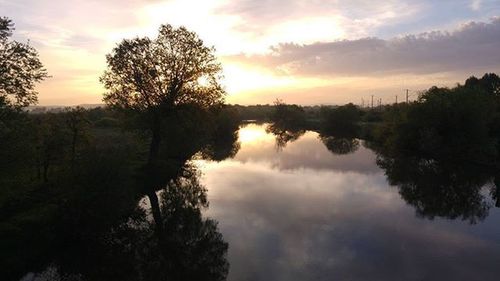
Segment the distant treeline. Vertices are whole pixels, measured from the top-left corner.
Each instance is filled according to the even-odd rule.
[[[500,79],[495,73],[489,73],[480,78],[472,77],[452,88],[433,87],[420,93],[419,97],[416,101],[387,105],[373,109],[361,108],[355,105],[304,107],[297,105],[290,105],[278,100],[273,106],[274,110],[269,110],[264,107],[275,127],[286,130],[314,129],[323,134],[366,139],[387,152],[398,152],[417,153],[430,159],[455,158],[487,165],[495,165],[500,156]],[[254,111],[265,112],[260,107]],[[242,106],[240,112],[245,110]]]
[[[496,162],[500,140],[500,102],[499,91],[500,79],[496,74],[490,73],[480,78],[472,77],[452,88],[433,87],[420,93],[419,98],[415,101],[382,106],[377,108],[361,108],[353,104],[348,104],[341,106],[303,106],[285,103],[279,99],[272,105],[224,105],[226,122],[238,123],[243,121],[272,122],[276,128],[288,130],[317,130],[324,134],[361,138],[369,140],[388,150],[411,151],[427,154],[431,157],[451,157],[459,147],[461,157],[468,159],[481,158],[474,160],[486,164]],[[129,122],[129,118],[118,116],[116,112],[103,107],[84,110],[86,118],[94,128],[117,128]],[[62,111],[61,115],[68,114]]]
[[[500,78],[495,74],[486,74],[481,78],[471,77],[462,85],[458,85],[452,88],[445,88],[433,87],[421,94],[417,101],[408,104],[404,103],[385,107],[380,124],[374,127],[371,133],[371,139],[389,154],[400,153],[417,153],[429,159],[452,159],[473,162],[485,165],[496,165],[500,156],[499,152],[500,144]]]
[[[439,217],[462,220],[475,223],[486,218],[493,206],[500,207],[500,80],[496,74],[485,74],[482,78],[471,77],[461,84],[451,88],[434,87],[422,92],[416,101],[383,106],[375,109],[362,109],[352,104],[336,107],[321,107],[313,119],[306,114],[305,108],[295,105],[287,105],[280,101],[275,104],[275,110],[272,116],[273,123],[267,129],[275,135],[277,147],[281,148],[298,139],[309,129],[313,129],[320,133],[318,137],[332,153],[339,155],[351,153],[359,148],[360,143],[375,152],[377,165],[382,168],[389,183],[397,187],[400,195],[408,204],[414,207],[418,216],[432,219]]]
[[[373,109],[365,108],[361,108],[351,103],[342,106],[336,105],[321,105],[305,106],[293,104],[286,104],[283,100],[278,100],[272,104],[243,105],[235,104],[226,104],[225,108],[231,111],[234,118],[240,121],[271,122],[280,121],[280,117],[275,115],[278,109],[279,114],[283,114],[283,118],[288,118],[287,115],[297,115],[293,118],[302,119],[297,121],[311,128],[318,126],[321,121],[325,121],[329,112],[334,112],[336,108],[341,112],[355,109],[357,113],[360,117],[359,121],[368,122],[376,122],[382,120],[382,112],[385,107],[380,107]],[[27,108],[27,112],[31,114],[57,113],[61,113],[78,107],[86,110],[96,123],[101,118],[107,118],[115,119],[120,118],[104,104],[102,105],[80,106],[69,106],[65,107],[61,106],[39,106]],[[342,116],[333,117],[337,119]],[[292,120],[288,120],[289,124]]]

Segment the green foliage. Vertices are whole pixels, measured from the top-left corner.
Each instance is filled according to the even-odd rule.
[[[496,96],[500,95],[500,77],[494,73],[487,73],[483,75],[483,77],[479,79],[473,76],[466,80],[464,86],[464,87],[468,88],[475,89],[482,91],[486,91],[485,92]]]
[[[126,40],[119,44],[108,57],[108,69],[102,78],[107,90],[105,101],[117,111],[101,108],[87,110],[78,107],[55,113],[28,114],[20,108],[36,102],[35,83],[47,77],[35,51],[30,46],[7,40],[12,33],[12,23],[0,17],[0,163],[0,275],[8,280],[18,280],[27,272],[41,272],[55,278],[77,277],[87,280],[158,280],[186,278],[190,280],[224,280],[228,272],[227,245],[218,231],[216,221],[201,218],[201,209],[207,207],[206,189],[200,185],[197,173],[185,163],[199,152],[210,151],[205,156],[218,161],[233,156],[239,148],[237,134],[240,118],[234,109],[222,106],[225,93],[219,83],[221,66],[216,61],[213,48],[205,47],[197,35],[182,28],[175,29],[168,25],[162,26],[158,37],[153,40],[147,38]],[[137,202],[146,195],[150,200],[154,222]],[[164,190],[159,201],[156,190]]]
[[[30,105],[36,104],[37,100],[37,93],[35,90],[35,84],[48,77],[47,73],[39,59],[37,51],[32,46],[12,40],[10,38],[14,29],[12,21],[4,17],[0,17],[0,104],[21,108]]]
[[[120,123],[120,121],[115,118],[109,117],[104,117],[95,122],[95,126],[99,128],[114,128],[119,127]]]
[[[30,125],[30,121],[25,114],[8,106],[0,107],[0,114],[4,117],[0,122],[0,141],[1,145],[0,154],[0,183],[8,181],[13,181],[19,178],[24,173],[25,165],[18,159],[30,159],[33,151],[34,147],[30,141],[33,135],[32,128]]]
[[[182,154],[191,155],[191,150],[184,150],[195,146],[185,147],[186,139],[192,139],[201,144],[205,141],[208,118],[208,110],[215,106],[219,106],[224,102],[225,92],[219,82],[221,78],[221,66],[217,61],[214,48],[206,47],[196,33],[189,31],[185,27],[174,28],[170,25],[162,25],[159,30],[159,35],[156,39],[142,38],[137,38],[130,40],[124,40],[106,57],[108,66],[101,79],[107,91],[104,95],[104,100],[107,105],[113,108],[118,109],[123,113],[130,116],[131,124],[139,124],[135,127],[150,137],[149,154],[148,161],[149,165],[155,165],[162,153],[166,153],[178,159],[184,158]],[[160,151],[161,142],[167,142],[166,146]]]
[[[159,35],[156,39],[142,38],[137,38],[130,40],[123,40],[107,57],[108,68],[100,79],[108,91],[103,97],[107,105],[122,108],[127,108],[144,111],[154,109],[168,110],[176,106],[184,104],[196,104],[203,107],[209,107],[223,102],[225,93],[219,82],[221,75],[221,67],[214,54],[214,48],[206,47],[201,39],[193,32],[188,31],[185,27],[174,28],[170,25],[162,25],[159,30]]]
[[[277,126],[289,128],[299,128],[304,126],[306,121],[306,116],[305,112],[303,108],[297,105],[289,105],[280,100],[276,100],[274,104],[274,111],[271,117],[272,120]]]
[[[162,125],[165,139],[161,146],[160,160],[153,166],[147,166],[147,140],[116,127],[98,127],[96,120],[125,116],[106,109],[85,110],[78,108],[57,113],[29,114],[13,110],[6,123],[5,140],[10,140],[0,150],[1,155],[11,155],[0,159],[2,166],[0,181],[0,250],[0,265],[2,276],[8,279],[19,279],[25,272],[44,272],[53,271],[60,276],[81,276],[94,280],[147,280],[146,275],[154,279],[158,277],[170,279],[180,274],[194,278],[204,277],[209,280],[223,280],[227,274],[228,265],[226,258],[227,246],[217,228],[216,221],[201,218],[201,209],[207,207],[206,191],[197,178],[200,174],[184,163],[200,151],[212,151],[207,157],[217,160],[233,156],[239,147],[236,141],[239,118],[232,108],[224,107],[206,109],[193,105],[182,105],[172,115],[166,116]],[[159,199],[162,208],[159,219],[152,222],[143,209],[138,209],[138,200],[151,190],[165,190]],[[74,129],[78,132],[74,158],[72,151]],[[172,231],[160,233],[156,231],[159,224]],[[44,164],[49,162],[46,181],[43,177]],[[55,268],[46,267],[54,263]]]
[[[374,109],[370,109],[368,110],[362,114],[362,121],[371,123],[372,122],[381,122],[383,118],[383,111],[378,110]],[[391,107],[387,107],[385,108],[389,108]]]
[[[454,87],[453,89],[432,87],[421,95],[417,102],[409,104],[400,104],[392,106],[385,111],[383,121],[376,130],[374,139],[389,151],[397,152],[416,153],[430,159],[436,159],[451,158],[492,165],[498,159],[498,145],[500,140],[496,131],[499,112],[499,100],[490,87],[476,86],[486,82],[471,83],[469,78],[467,85]]]
[[[240,124],[240,120],[241,118],[238,111],[234,107],[222,106],[211,111],[212,117],[214,121],[213,125],[214,127],[208,144],[202,152],[203,156],[212,160],[219,161],[230,157],[234,157],[238,151],[240,147],[238,140],[238,131]]]
[[[359,122],[361,118],[361,111],[353,104],[351,103],[346,105],[333,108],[327,107],[321,107],[320,112],[322,126],[322,130],[339,136],[357,136],[359,129]]]

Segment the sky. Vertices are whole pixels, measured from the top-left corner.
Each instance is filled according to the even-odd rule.
[[[155,38],[159,26],[166,23],[187,28],[198,33],[207,45],[214,46],[224,69],[224,85],[228,94],[227,102],[235,104],[262,104],[271,103],[278,98],[286,102],[306,105],[321,104],[368,103],[372,95],[384,103],[393,103],[396,99],[403,100],[405,89],[409,89],[410,99],[431,86],[453,86],[472,75],[481,76],[487,72],[500,72],[500,0],[396,0],[382,1],[358,0],[142,0],[0,0],[0,16],[10,17],[16,25],[14,40],[28,42],[36,48],[51,77],[38,86],[40,105],[69,105],[102,103],[103,88],[98,79],[106,68],[105,57],[121,39],[147,36]]]

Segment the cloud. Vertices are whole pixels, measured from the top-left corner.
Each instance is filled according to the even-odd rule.
[[[385,73],[424,73],[431,72],[420,65],[426,64],[426,68],[449,69],[463,67],[466,71],[445,81],[458,82],[472,73],[481,75],[482,69],[469,69],[469,65],[480,65],[488,69],[498,60],[498,55],[484,61],[474,61],[475,57],[485,58],[487,53],[478,47],[477,42],[461,41],[466,43],[442,55],[434,50],[427,55],[436,54],[437,59],[425,57],[426,53],[405,54],[403,39],[387,39],[403,33],[415,34],[428,30],[447,30],[458,22],[471,21],[484,21],[499,14],[498,0],[483,0],[472,5],[473,0],[393,0],[383,1],[359,0],[232,0],[132,0],[128,1],[112,0],[55,0],[50,2],[31,0],[0,0],[0,9],[17,24],[14,39],[24,42],[28,40],[39,52],[42,60],[53,77],[39,86],[41,103],[60,98],[70,101],[75,91],[88,98],[77,102],[99,102],[102,90],[97,78],[105,68],[105,56],[121,39],[139,36],[156,36],[158,26],[163,23],[170,23],[176,26],[183,25],[199,34],[206,44],[215,46],[219,56],[241,54],[247,55],[228,57],[234,61],[246,62],[246,66],[222,59],[228,79],[228,91],[234,94],[228,99],[238,103],[270,102],[282,92],[287,92],[287,96],[301,103],[307,95],[307,102],[327,102],[348,100],[351,95],[376,91],[381,83],[388,84]],[[356,75],[372,75],[376,73],[384,73],[384,81],[374,81],[367,90],[367,83],[358,80],[344,83],[346,78],[367,79]],[[455,67],[449,63],[438,65],[443,57],[452,56],[455,51],[462,61],[471,60]],[[266,56],[269,46],[276,46],[273,54]],[[63,81],[69,74],[75,82]],[[294,74],[298,76],[280,76],[276,73]],[[416,41],[426,41],[417,35]],[[249,79],[249,70],[255,75]],[[480,11],[474,11],[471,7],[478,7]],[[407,65],[413,65],[409,72]],[[394,56],[394,47],[398,53]],[[296,44],[279,44],[289,42]],[[420,75],[427,78],[431,75]]]
[[[261,55],[238,55],[226,58],[230,61],[260,66],[282,74],[304,76],[374,76],[392,74],[428,74],[446,72],[458,72],[462,70],[469,72],[478,69],[486,69],[490,71],[497,71],[500,67],[500,18],[496,17],[487,23],[481,22],[470,22],[451,32],[441,31],[436,31],[398,37],[387,40],[372,37],[355,40],[346,40],[330,42],[321,42],[309,44],[296,44],[290,43],[280,44],[271,48],[271,52]]]
[[[498,280],[496,262],[500,254],[498,245],[491,242],[485,231],[492,228],[489,224],[477,225],[473,233],[467,224],[439,219],[431,221],[416,217],[414,209],[401,199],[397,189],[389,187],[384,175],[373,159],[363,159],[374,173],[368,173],[362,170],[346,170],[342,164],[352,166],[352,158],[341,157],[333,158],[326,157],[323,161],[338,161],[326,169],[315,166],[299,169],[277,169],[272,161],[263,161],[259,156],[242,163],[238,155],[252,143],[244,143],[235,160],[204,163],[202,183],[206,185],[211,204],[207,215],[218,220],[221,232],[230,245],[228,255],[231,265],[231,269],[228,280],[333,280],[396,280]],[[315,138],[304,150],[314,146],[321,150],[323,145]],[[352,155],[358,158],[366,158],[368,151],[359,150]],[[290,145],[282,152],[295,153],[296,148]],[[499,213],[492,212],[490,222],[497,221]],[[298,140],[295,144],[302,146],[304,142]],[[325,154],[318,154],[317,158],[324,158]]]
[[[312,15],[344,15],[354,20],[359,20],[370,17],[376,17],[382,15],[388,18],[403,16],[405,11],[419,7],[419,5],[413,1],[401,0],[392,0],[380,2],[365,0],[342,1],[334,0],[319,1],[317,0],[310,1],[304,0],[268,0],[264,1],[244,0],[229,1],[224,5],[218,8],[218,12],[228,14],[236,14],[240,16],[246,24],[262,26],[279,22],[289,19],[300,17],[306,17]]]
[[[472,10],[476,11],[481,9],[481,7],[482,1],[480,0],[472,0],[470,5]]]
[[[254,1],[249,0],[237,0],[228,2],[216,8],[215,12],[219,15],[234,15],[240,20],[233,28],[235,31],[246,35],[254,41],[260,41],[260,45],[267,44],[266,46],[283,42],[289,42],[312,43],[318,41],[341,39],[351,39],[363,37],[373,33],[379,27],[393,24],[413,18],[424,7],[419,2],[404,0],[396,0],[384,1],[383,3],[365,0],[343,1],[334,0],[318,1],[293,0],[289,1],[281,0]],[[255,47],[254,50],[262,51]]]

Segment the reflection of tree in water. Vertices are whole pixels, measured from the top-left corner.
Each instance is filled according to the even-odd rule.
[[[267,126],[266,131],[268,133],[272,133],[275,137],[276,147],[279,151],[280,150],[284,149],[289,142],[293,142],[297,140],[303,135],[305,134],[306,130],[297,128],[280,126],[276,124],[272,124]]]
[[[202,156],[211,160],[216,161],[221,161],[228,158],[232,158],[236,155],[240,148],[240,144],[238,140],[238,132],[232,133],[232,134],[218,138],[214,140],[208,145],[205,148],[202,152]]]
[[[150,218],[148,208],[138,206],[130,211],[122,209],[123,214],[117,214],[115,225],[107,229],[94,228],[94,224],[86,225],[87,229],[68,229],[58,241],[61,245],[55,251],[59,252],[57,257],[52,261],[53,265],[41,271],[40,279],[51,277],[50,280],[225,280],[229,266],[226,257],[228,245],[218,231],[216,221],[202,218],[202,210],[208,207],[206,190],[199,182],[199,173],[193,166],[183,165],[177,172],[177,177],[171,179],[159,193],[160,220]],[[63,221],[62,228],[74,227],[73,220]],[[121,206],[100,206],[100,212],[105,213],[107,209]],[[80,236],[82,230],[87,235]]]
[[[391,157],[378,153],[377,163],[385,172],[390,184],[398,186],[400,194],[404,200],[415,208],[418,215],[428,218],[440,217],[467,220],[471,223],[475,223],[487,217],[492,204],[482,191],[484,186],[490,183],[493,175],[483,168],[442,161],[428,160],[415,156],[401,156]],[[498,187],[492,186],[493,192],[498,192]]]
[[[147,219],[146,213],[138,210],[134,222],[122,225],[120,231],[111,234],[110,241],[117,243],[114,248],[125,248],[129,247],[127,255],[132,257],[131,262],[135,264],[136,271],[135,276],[142,276],[143,280],[225,280],[229,265],[226,258],[226,254],[228,246],[218,231],[216,221],[202,218],[201,210],[209,206],[206,196],[206,189],[200,184],[198,171],[192,166],[183,166],[179,172],[179,176],[173,179],[162,189],[159,197],[161,217],[160,221]],[[162,225],[161,232],[156,231],[158,224]]]
[[[28,99],[14,104],[4,98],[9,93],[0,91],[0,113],[9,119],[1,125],[0,139],[5,140],[0,148],[1,162],[0,179],[0,280],[19,280],[23,275],[32,280],[36,272],[43,272],[44,276],[35,279],[65,280],[224,280],[229,267],[226,258],[227,246],[217,229],[215,221],[201,218],[201,209],[207,207],[206,191],[199,183],[192,167],[186,167],[185,163],[200,151],[210,151],[207,157],[218,160],[234,155],[238,148],[234,137],[240,119],[235,110],[223,105],[225,93],[219,82],[221,68],[212,48],[205,46],[196,34],[185,29],[162,24],[159,38],[124,40],[107,56],[108,67],[101,79],[107,91],[104,95],[106,108],[85,110],[81,109],[60,113],[27,114],[19,109],[36,101],[36,92],[31,91]],[[39,72],[39,81],[47,76],[35,55],[30,72]],[[152,216],[138,206],[138,201],[146,195],[150,198]],[[0,33],[9,35],[12,28],[10,21],[0,19]],[[104,118],[117,121],[102,127]],[[164,59],[158,59],[157,52],[164,54]],[[158,197],[156,191],[163,189],[162,195]],[[206,83],[200,83],[200,78],[206,78]]]
[[[348,138],[332,136],[320,134],[319,138],[327,148],[330,151],[335,154],[341,155],[355,152],[360,146],[359,140],[352,138]]]
[[[491,189],[490,193],[492,197],[492,198],[495,202],[495,207],[500,208],[500,175],[496,174],[494,180],[494,184]]]
[[[116,145],[87,153],[76,174],[53,183],[44,193],[35,193],[24,200],[14,200],[0,207],[2,218],[0,222],[0,246],[5,250],[0,255],[0,276],[6,280],[18,280],[30,272],[27,277],[39,275],[39,280],[225,280],[228,270],[226,255],[228,246],[218,231],[216,221],[202,217],[202,210],[208,206],[205,189],[198,181],[199,174],[194,167],[186,164],[196,152],[210,147],[212,153],[202,156],[220,159],[234,155],[238,146],[234,138],[227,138],[234,141],[203,143],[199,141],[184,142],[183,150],[176,153],[174,158],[169,158],[166,154],[153,165],[138,161],[129,147]],[[145,195],[152,199],[151,210],[138,207],[136,202]],[[27,206],[33,206],[36,216],[27,208],[25,218],[16,218],[15,214]]]
[[[209,206],[206,196],[206,190],[199,182],[199,173],[193,166],[184,167],[181,176],[170,182],[161,194],[161,208],[165,234],[160,238],[160,243],[164,245],[164,256],[168,259],[168,263],[173,272],[171,276],[178,276],[177,280],[224,280],[227,274],[229,265],[226,259],[226,254],[228,246],[217,229],[217,222],[210,219],[202,219],[201,209]]]

